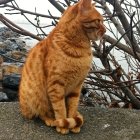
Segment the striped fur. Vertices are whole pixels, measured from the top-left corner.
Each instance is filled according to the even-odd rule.
[[[64,134],[66,134],[70,131],[75,133],[79,133],[81,128],[83,124],[83,117],[77,112],[80,94],[83,83],[86,77],[91,65],[92,61],[92,51],[90,45],[90,40],[95,41],[101,38],[105,32],[105,28],[103,24],[103,19],[99,12],[95,8],[91,3],[92,0],[80,0],[78,3],[68,8],[64,13],[58,24],[48,36],[47,38],[39,42],[36,46],[32,48],[27,58],[22,71],[22,76],[19,89],[19,99],[21,112],[25,118],[31,119],[34,117],[40,117],[44,121],[46,125],[56,127],[57,132]]]
[[[60,119],[55,121],[55,126],[64,128],[71,129],[75,127],[81,127],[83,124],[83,116],[82,115],[78,115],[78,116],[71,118]]]

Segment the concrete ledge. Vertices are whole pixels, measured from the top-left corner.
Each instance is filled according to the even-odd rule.
[[[67,135],[62,135],[57,133],[54,128],[47,127],[42,121],[38,119],[34,120],[27,120],[23,119],[19,111],[18,103],[13,102],[15,103],[0,103],[0,140],[140,140],[140,111],[133,110],[113,109],[89,108],[91,107],[80,107],[80,111],[84,116],[86,121],[80,133],[79,134],[75,134],[71,133]]]

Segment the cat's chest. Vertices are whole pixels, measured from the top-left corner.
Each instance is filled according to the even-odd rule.
[[[71,84],[74,83],[72,84],[77,84],[84,79],[85,79],[86,76],[90,69],[92,61],[92,55],[87,55],[86,57],[76,58],[67,59],[67,61],[65,63],[65,68],[64,70],[67,76],[67,78]]]
[[[92,60],[92,56],[86,56],[88,57],[84,57],[79,59],[74,59],[71,64],[73,68],[77,69],[78,70],[77,73],[80,72],[80,73],[84,73],[88,70],[90,69],[91,64]]]
[[[83,53],[85,54],[79,57],[71,56],[69,56],[61,51],[56,51],[52,53],[51,53],[50,57],[48,54],[47,61],[47,67],[46,67],[48,71],[48,76],[50,80],[51,77],[56,80],[57,79],[62,80],[65,85],[66,91],[69,92],[82,82],[86,78],[87,74],[89,71],[91,66],[92,60],[92,54],[91,50],[87,50],[89,51]]]

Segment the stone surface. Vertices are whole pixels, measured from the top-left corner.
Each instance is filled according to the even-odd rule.
[[[6,93],[6,94],[8,98],[9,99],[5,101],[13,101],[17,100],[18,92],[17,93],[18,89],[19,83],[20,82],[21,72],[22,67],[21,64],[12,63],[8,64],[10,63],[5,63],[1,66],[0,71],[0,81],[2,82],[0,82],[2,86],[1,91],[5,93]]]
[[[0,102],[8,101],[8,97],[7,97],[6,93],[2,92],[0,92]]]
[[[133,110],[115,109],[92,108],[90,107],[80,107],[80,112],[84,115],[85,119],[85,123],[81,130],[82,131],[78,134],[69,133],[68,135],[62,135],[57,133],[54,128],[47,127],[42,121],[38,119],[34,120],[25,120],[21,115],[19,112],[19,104],[16,102],[12,103],[0,103],[0,140],[140,140],[140,111]]]
[[[22,67],[25,60],[28,52],[31,47],[26,45],[26,38],[25,38],[19,34],[14,32],[8,28],[4,27],[3,27],[1,28],[0,29],[0,92],[2,92],[0,102],[3,101],[15,101],[17,98],[17,93],[19,82],[20,77],[14,76],[12,75],[14,74],[18,75],[21,74]],[[5,100],[5,93],[7,94],[8,100]]]
[[[8,38],[15,37],[19,37],[20,35],[18,33],[14,32],[10,29],[6,27],[2,27],[1,29],[0,27],[0,41],[4,41]]]
[[[2,85],[0,91],[5,92],[7,93],[5,94],[9,94],[8,97],[11,100],[15,100],[15,99],[17,96],[17,87],[19,84],[19,79],[16,75],[16,77],[13,77],[13,73],[14,74],[18,75],[22,73],[21,72],[24,60],[25,60],[27,52],[28,52],[26,48],[26,44],[25,40],[23,40],[19,34],[14,32],[8,28],[4,27],[0,28],[0,85]]]
[[[3,77],[6,75],[17,74],[21,74],[22,66],[22,64],[20,63],[3,63],[1,67],[3,72]]]
[[[8,88],[3,88],[2,92],[4,92],[8,98],[8,100],[5,100],[10,102],[17,101],[18,96],[18,92],[19,91]]]
[[[0,31],[3,30],[3,33],[3,34],[2,34],[0,33],[0,54],[4,55],[3,56],[3,57],[4,62],[14,62],[13,58],[14,59],[18,61],[23,62],[25,60],[27,52],[28,52],[26,48],[26,44],[24,40],[20,39],[20,35],[16,36],[15,34],[17,34],[13,32],[9,29],[5,28],[0,28]],[[5,34],[6,34],[7,30],[10,30],[7,32],[10,32],[10,36],[8,36],[2,35]],[[5,29],[5,33],[4,31]],[[9,59],[10,58],[12,59]]]
[[[12,74],[10,75],[6,75],[3,77],[2,84],[2,88],[3,86],[2,90],[5,94],[6,93],[7,96],[9,100],[6,101],[13,101],[17,100],[18,94],[18,89],[20,81],[21,75],[19,74]]]
[[[20,80],[21,75],[17,74],[12,74],[10,75],[11,76],[7,75],[3,77],[3,81],[2,84],[4,88],[9,88],[17,91],[19,86]]]

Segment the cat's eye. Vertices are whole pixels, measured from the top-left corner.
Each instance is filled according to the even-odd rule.
[[[84,23],[87,24],[85,23],[90,23],[95,22],[95,18],[94,20],[90,20],[82,22]]]
[[[88,29],[94,28],[97,29],[99,28],[99,25],[101,21],[99,19],[95,19],[97,20],[94,20],[83,22],[83,26]]]

